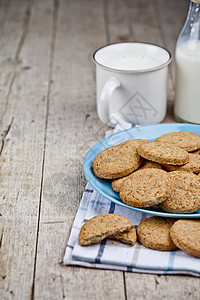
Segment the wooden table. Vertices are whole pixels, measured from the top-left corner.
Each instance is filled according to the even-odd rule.
[[[163,276],[63,266],[62,260],[72,224],[86,183],[82,167],[84,156],[91,146],[104,137],[105,131],[109,128],[97,118],[95,99],[95,67],[92,60],[92,54],[99,47],[108,43],[119,41],[144,41],[159,44],[169,49],[174,55],[175,44],[187,13],[189,2],[185,0],[81,0],[34,0],[1,0],[0,5],[0,162],[0,218],[1,222],[0,233],[1,256],[0,261],[0,299],[88,299],[199,299],[199,279],[188,276]],[[172,63],[169,70],[168,103],[168,110],[165,122],[175,122],[172,112],[174,93],[174,64]]]

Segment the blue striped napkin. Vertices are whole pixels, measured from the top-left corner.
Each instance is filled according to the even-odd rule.
[[[139,223],[146,218],[150,217],[152,215],[139,212],[123,207],[108,200],[93,189],[92,186],[88,183],[82,197],[72,228],[66,249],[63,261],[65,265],[76,265],[94,268],[119,270],[126,271],[143,273],[166,274],[189,274],[195,276],[200,276],[200,259],[194,257],[180,250],[172,251],[157,251],[146,248],[138,242],[133,246],[120,243],[120,242],[107,239],[95,244],[89,246],[81,247],[78,241],[78,235],[83,224],[89,219],[100,214],[107,213],[115,213],[127,217],[133,224],[136,230]]]

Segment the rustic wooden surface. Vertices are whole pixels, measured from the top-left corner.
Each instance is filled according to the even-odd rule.
[[[89,148],[103,137],[108,127],[100,122],[97,117],[95,99],[95,67],[92,61],[92,54],[98,47],[111,42],[132,40],[152,42],[166,47],[174,54],[176,40],[184,22],[189,4],[187,0],[70,0],[0,0],[0,184],[0,299],[7,299],[124,299],[199,299],[199,279],[188,276],[162,276],[62,266],[62,260],[70,231],[86,182],[83,174],[82,165],[84,157]],[[164,122],[175,122],[172,111],[174,95],[174,63],[172,62],[169,69],[168,100],[168,111]]]

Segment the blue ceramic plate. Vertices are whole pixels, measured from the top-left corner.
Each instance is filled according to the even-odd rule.
[[[94,189],[106,198],[113,202],[117,204],[140,212],[149,213],[155,215],[164,217],[183,218],[200,218],[200,210],[194,213],[188,214],[174,214],[157,211],[156,209],[152,208],[145,209],[137,208],[124,204],[121,200],[118,193],[113,190],[111,184],[111,180],[107,180],[96,178],[93,172],[92,165],[95,158],[98,153],[107,148],[111,146],[116,145],[124,141],[132,139],[144,139],[153,141],[159,136],[163,134],[171,132],[184,131],[188,131],[196,133],[200,135],[200,125],[177,123],[169,123],[165,124],[160,124],[144,126],[136,127],[126,130],[120,132],[112,135],[102,140],[96,144],[90,149],[85,158],[83,166],[85,176],[88,181],[93,187]]]

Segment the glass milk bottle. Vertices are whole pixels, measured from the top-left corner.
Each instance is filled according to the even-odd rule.
[[[178,39],[176,47],[176,52],[175,56],[176,60],[176,71],[175,96],[174,113],[177,119],[182,122],[186,122],[200,124],[200,0],[191,0],[189,9],[186,21]]]

